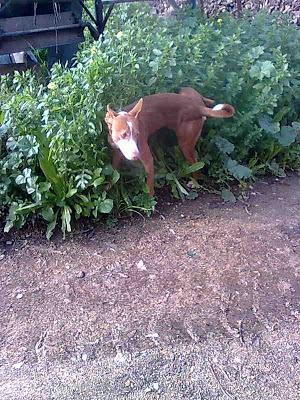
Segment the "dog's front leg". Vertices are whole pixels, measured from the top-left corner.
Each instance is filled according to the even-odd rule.
[[[123,157],[123,156],[120,150],[115,148],[113,148],[112,153],[112,166],[114,169],[118,169],[120,163]]]
[[[147,185],[149,192],[150,196],[154,196],[154,166],[153,157],[150,149],[147,142],[140,146],[140,160],[144,166],[147,177]]]

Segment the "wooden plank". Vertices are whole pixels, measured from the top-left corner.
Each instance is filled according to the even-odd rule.
[[[84,40],[83,29],[82,27],[77,27],[75,28],[70,28],[62,30],[56,31],[55,30],[35,33],[26,34],[21,36],[13,37],[5,37],[0,40],[0,55],[17,52],[43,48],[52,47],[82,42]]]
[[[35,19],[33,16],[6,18],[0,19],[0,29],[6,33],[21,31],[26,31],[34,29],[38,29],[49,28],[57,26],[71,25],[76,23],[75,18],[71,11],[60,13],[59,20],[55,21],[54,14],[37,15]],[[1,39],[1,33],[0,35],[0,41]]]
[[[15,4],[26,5],[33,5],[34,2],[37,1],[37,0],[14,0],[13,2],[15,6]],[[38,0],[39,1],[40,4],[48,4],[52,5],[52,0]],[[57,0],[61,3],[65,3],[68,2],[70,3],[75,0]],[[9,1],[7,0],[0,0],[0,4],[4,4],[3,5]]]

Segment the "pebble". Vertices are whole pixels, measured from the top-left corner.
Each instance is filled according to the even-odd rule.
[[[124,386],[125,384],[125,387],[130,387],[131,385],[131,387],[135,385],[133,383],[129,378],[126,382],[125,380]]]
[[[21,361],[21,362],[16,363],[12,365],[12,368],[15,369],[19,369],[23,366],[24,362],[25,361]]]
[[[136,265],[139,270],[147,270],[146,266],[144,264],[143,260],[141,260],[137,262]]]
[[[187,256],[190,258],[192,258],[196,256],[197,254],[195,251],[191,250],[190,249],[187,253]]]

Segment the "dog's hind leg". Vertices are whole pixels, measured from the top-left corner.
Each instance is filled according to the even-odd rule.
[[[176,132],[179,148],[180,148],[187,162],[191,165],[197,162],[196,154],[195,149],[198,139],[201,134],[202,129],[204,121],[203,119],[199,120],[182,123],[180,124],[180,128]],[[191,174],[196,181],[199,177],[199,173],[195,172]]]

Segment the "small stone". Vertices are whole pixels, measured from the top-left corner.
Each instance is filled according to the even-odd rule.
[[[117,352],[116,356],[114,358],[114,362],[117,364],[122,364],[126,362],[126,358],[125,357],[121,352]]]
[[[5,256],[4,254],[0,254],[0,260],[2,260],[6,257]]]
[[[87,361],[88,357],[86,353],[83,353],[81,357],[83,361]]]
[[[86,274],[85,271],[80,271],[77,275],[78,278],[84,278]]]
[[[131,380],[129,379],[127,380],[126,380],[124,384],[126,388],[127,387],[130,387],[132,384]]]
[[[18,293],[16,296],[17,299],[21,299],[23,296],[23,294],[22,293]]]
[[[158,391],[159,387],[159,384],[156,382],[155,381],[152,385],[154,390]]]
[[[140,260],[140,261],[136,263],[136,265],[139,270],[143,270],[143,271],[147,270],[146,266],[144,264],[143,260]]]
[[[187,256],[190,258],[192,258],[196,256],[197,254],[195,251],[191,250],[190,249],[187,253]]]
[[[145,335],[147,338],[158,338],[159,337],[158,333],[153,333]]]
[[[19,369],[23,366],[24,362],[25,361],[21,361],[21,362],[16,363],[12,365],[12,368],[15,369]]]
[[[11,241],[6,241],[6,245],[12,245],[14,243]]]

